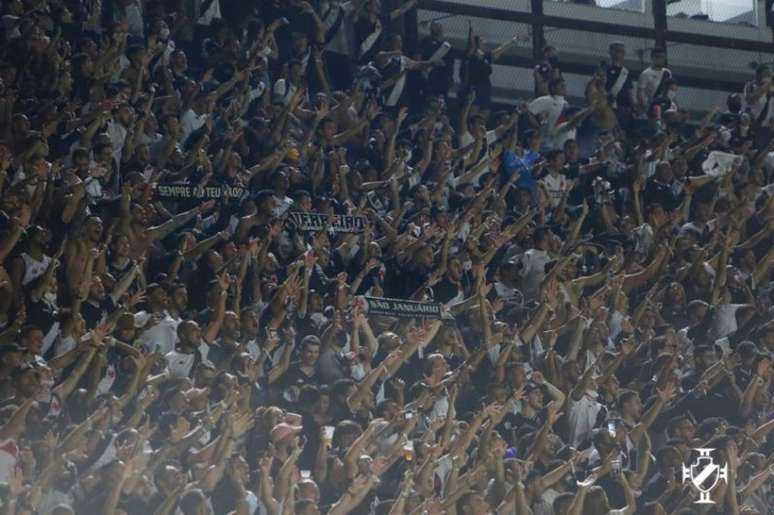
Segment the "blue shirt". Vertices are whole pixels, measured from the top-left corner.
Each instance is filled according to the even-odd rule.
[[[532,174],[533,165],[541,159],[540,154],[532,150],[528,150],[524,155],[520,157],[510,150],[505,150],[502,161],[504,169],[509,176],[518,172],[520,176],[516,183],[517,188],[523,187],[528,189],[534,193],[537,183],[536,179]]]

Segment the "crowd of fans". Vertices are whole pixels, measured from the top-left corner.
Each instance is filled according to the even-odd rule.
[[[698,120],[679,107],[679,86],[659,48],[639,77],[626,68],[626,48],[613,41],[609,57],[570,106],[557,50],[548,46],[534,70],[535,98],[503,111],[492,100],[491,68],[522,36],[494,48],[470,30],[467,48],[451,48],[437,22],[411,51],[403,49],[402,22],[418,1],[339,0],[304,1],[11,0],[2,3],[0,65],[0,515],[176,514],[341,515],[348,513],[455,515],[770,514],[774,505],[773,367],[774,83],[766,65],[727,105]],[[684,481],[683,466],[698,462],[695,448],[712,448],[712,460],[729,471],[710,491],[714,504],[694,504],[705,485]],[[372,298],[405,299],[443,307],[441,317],[408,318],[368,311]],[[297,211],[325,215],[317,228],[298,224]],[[366,220],[355,233],[341,230],[336,220]]]

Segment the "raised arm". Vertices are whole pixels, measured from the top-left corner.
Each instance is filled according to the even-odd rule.
[[[629,435],[632,442],[636,445],[654,422],[665,406],[675,394],[675,384],[669,383],[662,389],[656,389],[657,393],[656,399],[652,406],[645,412],[637,425],[630,431]]]
[[[176,215],[171,219],[158,226],[155,226],[148,229],[148,236],[153,240],[161,240],[193,219],[196,215],[205,213],[215,206],[215,200],[210,200],[190,210]]]
[[[226,303],[228,295],[228,280],[224,278],[228,275],[224,272],[218,279],[221,290],[213,319],[208,325],[203,335],[204,340],[211,344],[216,340],[222,326],[224,320],[226,308]]]
[[[347,399],[347,403],[351,406],[359,406],[371,392],[371,390],[378,380],[386,374],[391,364],[401,360],[402,354],[400,350],[391,352],[380,366],[372,370],[361,382],[357,384],[355,391]]]
[[[401,6],[397,8],[390,12],[390,19],[395,20],[400,17],[413,8],[417,5],[418,0],[409,0]]]
[[[494,49],[491,53],[493,62],[497,61],[505,52],[514,46],[518,43],[526,40],[528,36],[525,34],[518,34],[514,36],[513,35],[512,39],[500,45]]]
[[[497,515],[532,515],[526,495],[525,486],[522,480],[522,472],[519,464],[514,469],[514,484],[497,508]]]
[[[17,408],[7,421],[0,429],[0,440],[16,439],[21,435],[25,428],[25,421],[28,414],[33,405],[33,399],[27,399]]]
[[[75,389],[83,376],[89,368],[93,359],[97,352],[97,347],[91,347],[87,352],[80,355],[78,364],[75,367],[64,382],[53,389],[55,394],[63,403]],[[95,333],[92,330],[92,335]]]

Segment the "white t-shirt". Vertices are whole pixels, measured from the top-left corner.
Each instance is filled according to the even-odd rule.
[[[446,481],[452,469],[452,465],[451,460],[448,454],[438,459],[435,466],[434,471],[434,475],[438,480],[440,484],[441,488],[441,494],[445,495]]]
[[[591,433],[595,425],[597,416],[603,406],[587,392],[580,400],[576,401],[570,397],[568,399],[570,406],[568,416],[569,436],[571,444],[577,448]]]
[[[167,369],[172,376],[179,377],[189,377],[195,360],[195,353],[184,353],[174,350],[169,352],[164,356],[167,363]]]
[[[142,4],[138,1],[133,2],[125,8],[125,14],[128,26],[128,31],[130,35],[139,38],[144,38],[144,21],[143,19]]]
[[[207,120],[208,116],[207,114],[197,115],[195,111],[190,107],[180,118],[180,124],[182,132],[182,137],[180,141],[181,145],[185,143],[191,133],[204,126]]]
[[[497,135],[495,130],[486,131],[485,140],[485,148],[484,157],[490,157],[489,146],[497,141]],[[463,148],[475,142],[475,139],[470,132],[466,130],[466,132],[462,135],[460,140]],[[478,178],[489,171],[488,165],[479,174],[473,181],[478,185]],[[471,154],[469,153],[464,157],[468,158]]]
[[[713,330],[715,338],[723,338],[736,331],[738,327],[736,316],[736,312],[745,304],[721,304],[715,308],[715,315],[713,318]]]
[[[72,336],[68,336],[60,339],[54,344],[54,357],[56,358],[62,356],[76,347],[77,343]]]
[[[279,200],[278,205],[274,209],[273,213],[275,217],[281,217],[284,213],[288,211],[293,204],[293,200],[289,197],[285,196],[285,197]]]
[[[195,361],[196,353],[184,353],[175,349],[164,355],[167,362],[167,369],[171,375],[178,377],[189,377]],[[200,355],[202,362],[207,361],[209,349],[209,345],[203,340],[201,340],[196,352]]]
[[[252,340],[245,345],[245,350],[249,353],[250,357],[253,361],[257,361],[260,356],[262,351],[258,344],[256,340]]]
[[[624,320],[626,315],[621,312],[616,310],[610,315],[609,324],[609,339],[615,340],[622,331],[622,323]]]
[[[747,97],[751,95],[759,86],[754,80],[745,84],[744,90],[745,104],[746,108],[749,109],[754,119],[757,119],[761,114],[767,103],[767,95],[765,94],[761,95],[757,100],[751,103],[747,101]]]
[[[354,9],[353,3],[350,1],[341,2],[332,0],[320,2],[320,6],[319,13],[326,27],[326,31],[337,25],[335,32],[326,46],[327,50],[333,52],[349,56],[353,55],[352,39],[353,29],[353,25],[351,16]]]
[[[27,253],[22,253],[21,256],[25,266],[24,275],[22,279],[22,285],[25,286],[43,275],[51,262],[51,258],[47,255],[43,255],[42,259],[39,261],[35,259]]]
[[[545,266],[551,259],[547,252],[539,249],[529,249],[524,254],[522,261],[522,266],[521,274],[523,281],[523,292],[525,296],[535,296],[539,287],[545,276]]]
[[[429,417],[432,420],[438,420],[445,419],[447,416],[449,407],[449,403],[448,399],[444,394],[444,396],[435,401]]]
[[[65,492],[55,489],[49,489],[42,494],[40,504],[37,509],[37,515],[50,515],[56,507],[62,504],[72,506],[74,502],[74,496],[69,492]]]
[[[653,229],[649,224],[645,223],[634,229],[635,245],[635,250],[639,255],[647,256],[655,241],[655,233]]]
[[[561,200],[563,192],[566,189],[567,181],[566,177],[560,173],[555,175],[550,173],[540,180],[540,181],[545,187],[548,192],[551,204],[554,208],[558,206]]]
[[[289,103],[296,91],[297,87],[282,77],[276,81],[272,90],[272,102],[279,103],[286,105]]]
[[[549,95],[538,97],[529,104],[528,108],[531,113],[537,117],[546,116],[546,131],[544,135],[546,149],[552,149],[561,148],[566,139],[574,137],[575,131],[567,131],[557,132],[557,128],[562,114],[568,104],[563,96],[554,96]]]
[[[113,158],[117,166],[120,166],[122,158],[122,153],[128,132],[126,128],[120,123],[116,121],[112,121],[107,124],[107,133],[109,137],[113,151]]]
[[[144,331],[138,338],[147,352],[158,352],[165,354],[173,350],[178,343],[177,328],[181,320],[177,320],[173,318],[165,311],[164,317],[156,324]],[[150,313],[144,311],[140,311],[134,315],[136,328],[143,327],[151,317]]]
[[[100,381],[97,386],[97,394],[101,395],[109,392],[115,382],[116,378],[116,370],[114,364],[108,364],[106,367],[103,378]]]
[[[0,441],[0,482],[6,482],[10,480],[13,474],[17,461],[19,450],[14,440],[6,440],[4,441]]]
[[[547,96],[538,97],[529,104],[528,109],[534,115],[539,117],[544,115],[547,117],[546,121],[549,128],[555,127],[567,103],[567,102],[563,96],[557,96],[545,95]]]
[[[668,78],[672,76],[671,71],[665,67],[658,70],[651,66],[642,71],[638,79],[638,90],[640,98],[644,98],[644,105],[647,107],[653,99],[658,88],[661,83],[665,75]]]
[[[520,293],[518,289],[509,286],[504,283],[498,281],[494,283],[494,288],[496,292],[498,297],[506,301],[512,300],[517,297]]]

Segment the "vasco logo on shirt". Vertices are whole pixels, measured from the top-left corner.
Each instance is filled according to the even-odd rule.
[[[710,493],[721,480],[727,483],[728,479],[728,464],[721,466],[715,463],[711,454],[715,449],[698,448],[694,450],[700,454],[694,463],[689,466],[683,465],[683,483],[690,480],[693,485],[699,490],[699,499],[694,504],[716,504],[710,497]]]

